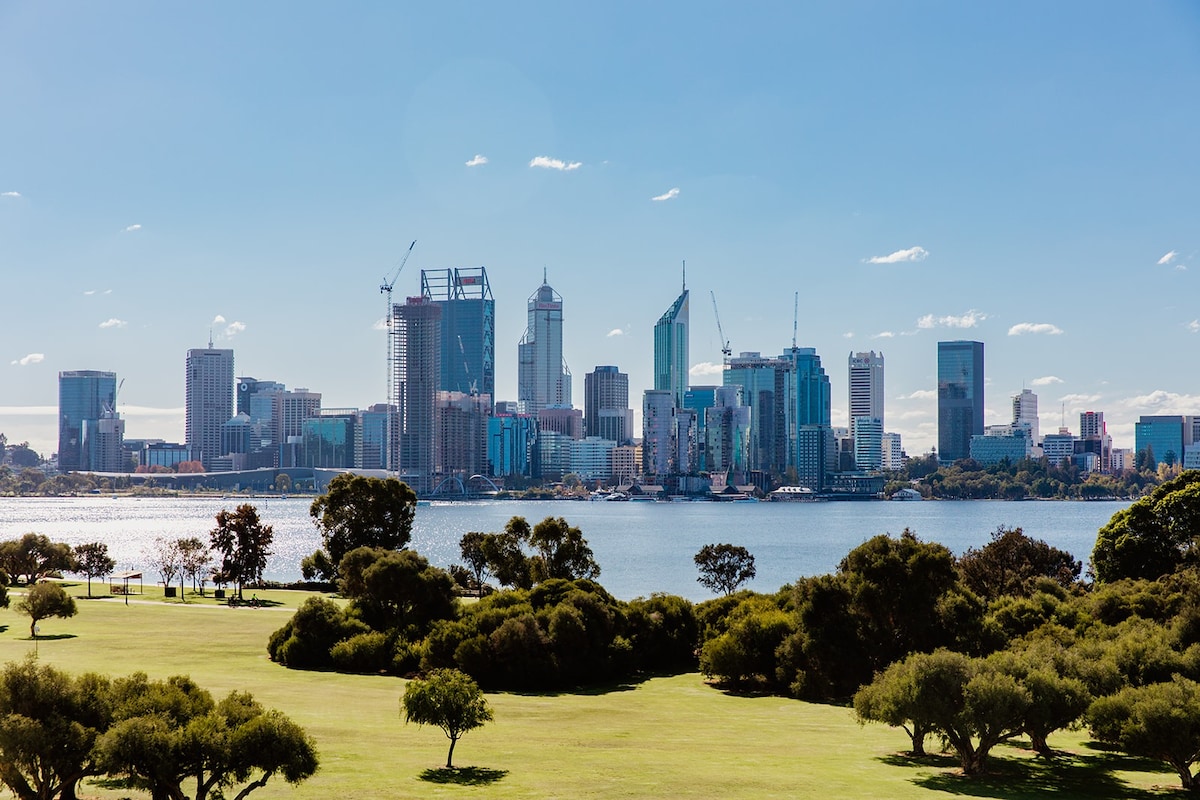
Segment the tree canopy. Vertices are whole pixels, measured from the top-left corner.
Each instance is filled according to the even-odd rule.
[[[326,492],[315,499],[310,508],[310,514],[320,531],[328,562],[337,570],[344,555],[357,548],[364,547],[400,550],[409,542],[417,504],[416,494],[408,485],[394,478],[382,479],[343,472],[331,480]]]
[[[271,549],[274,536],[272,526],[262,523],[254,506],[250,504],[241,504],[233,513],[223,508],[216,516],[217,526],[210,533],[211,546],[221,555],[220,576],[235,585],[238,597],[242,600],[242,590],[245,584],[261,580]]]
[[[1087,718],[1094,735],[1103,741],[1110,742],[1128,753],[1161,760],[1177,772],[1184,790],[1195,791],[1200,785],[1191,768],[1200,758],[1200,684],[1178,675],[1167,682],[1126,688],[1116,694],[1097,699],[1088,710]]]
[[[1082,564],[1068,552],[1051,546],[1044,541],[1028,537],[1020,527],[1011,529],[1000,526],[991,535],[991,542],[978,549],[970,547],[958,561],[959,572],[966,587],[986,600],[993,600],[1005,595],[1027,596],[1031,594],[1037,578],[1050,578],[1066,588],[1078,579]]]
[[[1197,534],[1200,530],[1200,470],[1190,470],[1161,485],[1127,508],[1117,512],[1099,531],[1091,562],[1097,580],[1101,582],[1115,581],[1124,578],[1140,578],[1155,579],[1197,562]]]
[[[0,568],[15,582],[22,578],[26,584],[32,584],[54,573],[71,571],[74,565],[72,550],[69,544],[52,542],[45,534],[27,533],[19,539],[0,542]]]
[[[29,589],[23,598],[17,603],[16,608],[18,612],[31,618],[30,631],[31,639],[37,635],[37,622],[50,617],[68,618],[75,615],[77,611],[75,601],[62,587],[55,583],[39,583]]]
[[[712,591],[730,595],[744,583],[754,578],[756,574],[754,557],[746,548],[729,544],[707,544],[693,557],[700,574],[697,579],[700,584]]]
[[[459,738],[468,731],[481,727],[493,718],[493,713],[477,684],[471,677],[456,669],[435,669],[424,678],[410,681],[401,700],[406,723],[413,722],[419,725],[432,725],[440,727],[450,741],[446,764],[447,769],[453,768],[452,761],[455,746]]]
[[[486,561],[487,569],[502,585],[528,589],[538,582],[554,579],[571,580],[598,578],[600,570],[593,553],[578,527],[570,525],[563,517],[548,517],[531,527],[524,517],[514,516],[508,521],[503,532],[482,534],[479,539],[470,544]]]
[[[91,597],[91,580],[95,577],[103,577],[111,574],[117,562],[108,555],[108,548],[105,543],[97,542],[78,544],[74,548],[74,566],[71,571],[86,576],[88,583],[88,596]]]

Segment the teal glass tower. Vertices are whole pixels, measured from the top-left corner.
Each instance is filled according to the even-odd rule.
[[[938,459],[944,465],[969,457],[971,436],[984,434],[984,346],[982,342],[958,340],[938,343]]]
[[[85,430],[97,423],[105,413],[115,411],[116,387],[116,374],[112,372],[91,370],[75,370],[59,372],[59,434],[58,457],[59,469],[63,472],[97,469],[96,465],[90,463],[88,448],[85,441]]]
[[[684,283],[682,292],[667,311],[663,314],[654,327],[654,391],[671,391],[676,408],[684,408],[684,398],[688,383],[689,357],[689,293]]]

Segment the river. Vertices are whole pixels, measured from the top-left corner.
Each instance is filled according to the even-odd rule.
[[[878,533],[898,534],[907,526],[923,540],[943,543],[957,554],[985,544],[997,526],[1020,527],[1029,535],[1066,550],[1087,564],[1099,528],[1128,502],[974,501],[784,503],[685,503],[492,501],[472,503],[439,503],[418,507],[411,546],[441,567],[460,561],[457,544],[464,531],[497,531],[515,514],[534,523],[547,516],[561,516],[582,529],[602,570],[599,582],[622,600],[662,591],[698,600],[709,596],[697,582],[693,556],[704,544],[725,542],[746,547],[756,558],[757,576],[748,587],[769,593],[799,577],[832,572],[847,551]],[[147,554],[157,538],[207,537],[217,511],[251,501],[276,535],[265,578],[283,581],[299,579],[299,560],[319,547],[319,535],[307,512],[312,498],[145,498],[96,496],[79,498],[0,498],[0,541],[33,531],[73,544],[104,541],[120,569],[145,569],[147,583],[159,578],[149,572]]]

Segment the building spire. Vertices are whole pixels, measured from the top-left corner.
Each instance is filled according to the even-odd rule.
[[[208,344],[208,349],[213,349],[213,338],[212,329],[210,325],[210,332]]]
[[[543,285],[547,285],[548,284],[547,273],[547,268],[544,264],[543,273]]]
[[[686,260],[682,260],[682,291],[686,293]]]

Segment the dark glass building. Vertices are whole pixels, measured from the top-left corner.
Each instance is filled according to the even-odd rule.
[[[441,308],[440,338],[441,346],[441,366],[437,390],[495,397],[495,306],[485,267],[421,270],[421,295]]]
[[[938,342],[938,459],[944,465],[969,456],[971,436],[984,434],[984,346],[982,342],[970,341]]]
[[[59,430],[58,463],[62,472],[99,469],[99,465],[89,463],[89,450],[85,437],[85,429],[94,428],[105,413],[115,412],[116,390],[116,374],[112,372],[89,370],[77,370],[59,372]]]

